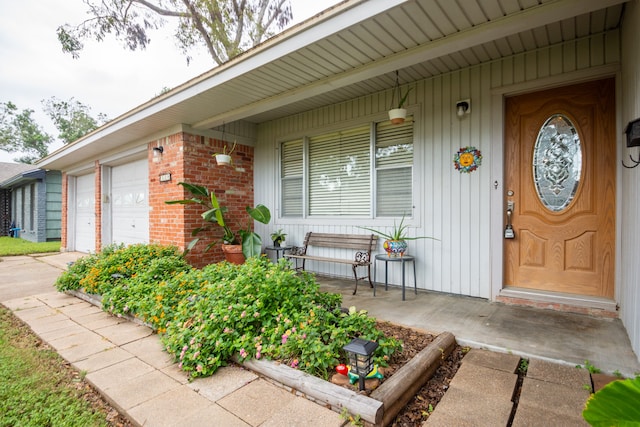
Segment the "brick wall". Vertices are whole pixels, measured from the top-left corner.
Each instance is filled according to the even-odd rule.
[[[200,217],[205,208],[197,204],[183,205],[167,205],[164,201],[189,198],[191,196],[177,183],[184,182],[206,186],[210,191],[214,191],[221,205],[227,207],[228,211],[225,216],[228,225],[235,231],[246,226],[249,218],[245,210],[246,205],[253,206],[253,164],[254,152],[252,147],[238,145],[233,154],[233,166],[218,166],[212,154],[222,150],[223,142],[214,139],[183,133],[149,142],[149,164],[150,242],[175,245],[183,250],[193,238],[190,233],[194,228],[209,225]],[[216,245],[208,252],[204,252],[205,245],[222,237],[222,229],[215,224],[212,230],[200,234],[202,240],[190,253],[188,259],[194,265],[199,267],[224,259],[220,246]],[[152,147],[163,146],[163,156],[153,158]],[[159,175],[171,173],[171,182],[160,182]]]
[[[183,133],[180,133],[149,142],[148,147],[149,177],[149,236],[150,242],[176,246],[183,250],[193,238],[191,234],[192,229],[208,225],[200,216],[204,209],[201,205],[167,205],[165,201],[183,199],[191,196],[177,183],[186,182],[205,186],[215,193],[222,206],[226,206],[228,211],[225,217],[232,230],[237,231],[241,226],[246,227],[249,217],[245,210],[245,206],[253,206],[253,166],[254,152],[253,147],[238,145],[232,156],[233,166],[218,166],[212,155],[222,149],[223,143],[219,140]],[[188,259],[195,266],[199,267],[225,259],[218,244],[205,254],[204,249],[208,243],[218,239],[222,236],[222,229],[215,224],[212,230],[206,233],[201,233],[202,240],[190,253]],[[96,251],[100,251],[102,244],[101,177],[99,160],[95,160],[95,205],[96,217],[95,221]],[[62,220],[61,247],[66,250],[68,243],[68,209],[73,208],[68,205],[68,186],[67,173],[62,175]],[[154,157],[152,148],[163,146],[162,156]],[[171,174],[171,181],[160,182],[160,175]]]

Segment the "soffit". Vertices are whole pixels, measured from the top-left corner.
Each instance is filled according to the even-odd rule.
[[[400,69],[401,85],[508,56],[619,28],[624,0],[423,0],[403,1],[348,0],[249,51],[237,58],[125,114],[77,142],[58,151],[39,164],[60,169],[66,164],[99,155],[106,145],[110,148],[146,137],[176,124],[184,124],[204,130],[237,120],[259,123],[356,98],[392,87],[395,79],[395,70]]]

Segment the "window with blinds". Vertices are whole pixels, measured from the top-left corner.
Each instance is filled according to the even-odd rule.
[[[413,138],[413,117],[408,117],[403,124],[394,125],[389,121],[376,123],[375,142],[376,195],[376,217],[393,217],[405,215],[411,216],[413,203],[412,194]]]
[[[281,146],[281,215],[290,217],[317,216],[371,217],[373,212],[378,216],[400,216],[411,213],[412,200],[413,131],[414,123],[411,116],[403,125],[391,125],[390,121],[368,124],[348,129],[285,142]]]
[[[309,138],[309,216],[350,216],[361,217],[370,215],[371,209],[370,132],[370,125],[360,127],[343,131]]]
[[[303,217],[303,151],[304,147],[302,139],[283,143],[281,149],[281,213],[283,217]]]

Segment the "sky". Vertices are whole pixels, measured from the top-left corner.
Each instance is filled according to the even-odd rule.
[[[57,131],[43,110],[41,101],[54,96],[61,100],[74,99],[90,107],[92,116],[96,118],[100,112],[113,119],[156,96],[166,87],[175,87],[211,69],[215,65],[208,55],[192,53],[193,60],[187,66],[186,59],[173,42],[171,29],[155,31],[150,34],[151,42],[146,50],[130,51],[112,37],[102,42],[87,41],[79,59],[74,59],[68,54],[63,53],[56,35],[56,27],[66,23],[75,25],[87,18],[87,7],[82,0],[0,0],[0,102],[13,102],[19,110],[30,109],[35,110],[33,116],[46,132],[56,137]],[[341,1],[339,0],[291,0],[294,18],[294,23],[302,21]],[[20,153],[9,153],[0,150],[0,162],[11,162]],[[61,145],[56,143],[50,147],[50,153]]]

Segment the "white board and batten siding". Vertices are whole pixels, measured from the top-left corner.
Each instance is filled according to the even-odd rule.
[[[640,193],[637,188],[640,181],[640,167],[633,169],[620,168],[621,181],[620,200],[618,235],[621,243],[618,259],[621,272],[617,281],[616,294],[619,294],[620,317],[626,328],[636,355],[640,355],[640,263],[637,258],[640,253],[640,235],[637,231],[638,223],[640,216]],[[622,86],[621,97],[621,113],[622,119],[620,135],[628,122],[640,118],[640,57],[638,53],[638,39],[637,30],[640,26],[640,3],[637,1],[626,3],[624,28],[621,35],[624,60],[621,73]],[[640,154],[640,148],[626,148],[626,144],[618,144],[622,147],[621,157],[625,164],[630,165],[629,154],[637,159]]]
[[[573,83],[576,78],[592,78],[599,74],[615,72],[620,57],[618,32],[614,31],[478,65],[417,82],[407,105],[415,113],[413,185],[415,204],[412,235],[436,236],[441,241],[419,240],[409,242],[409,253],[416,256],[418,288],[483,298],[495,298],[496,276],[492,269],[501,269],[502,221],[502,196],[502,188],[494,189],[494,182],[502,179],[502,96],[520,91],[529,91],[549,86]],[[307,231],[335,233],[367,233],[357,225],[377,227],[390,224],[375,219],[363,221],[337,218],[281,218],[278,211],[279,189],[279,142],[375,120],[385,120],[391,96],[389,91],[374,94],[337,105],[310,111],[260,125],[256,149],[255,184],[256,203],[262,203],[273,208],[273,221],[268,225],[257,224],[256,229],[267,240],[270,232],[281,227],[287,232],[287,244],[301,245]],[[482,167],[469,174],[457,172],[453,165],[454,153],[464,146],[473,146],[482,151]],[[311,269],[319,273],[347,278],[351,276],[351,268],[330,263],[310,264]],[[455,113],[455,101],[471,98],[471,114],[458,118]],[[400,268],[390,268],[390,283],[401,284]],[[319,255],[330,255],[328,249]],[[381,240],[377,252],[382,253]],[[491,221],[496,214],[499,222]]]

